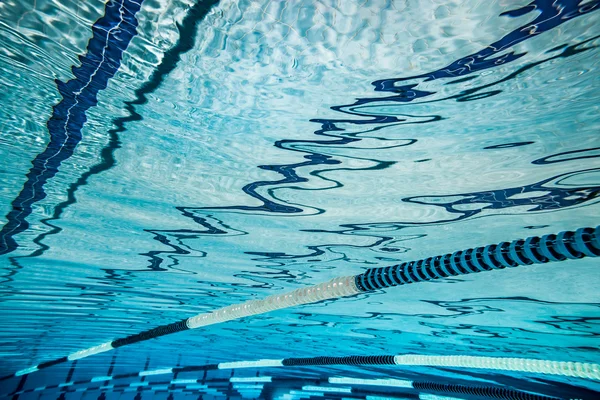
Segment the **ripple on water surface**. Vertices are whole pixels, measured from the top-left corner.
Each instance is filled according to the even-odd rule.
[[[145,1],[132,19],[138,26],[129,32],[127,48],[104,64],[95,52],[115,44],[91,28],[119,2],[10,2],[0,7],[1,136],[0,207],[3,243],[0,327],[0,371],[8,373],[94,345],[215,308],[382,266],[500,241],[597,225],[599,182],[598,54],[600,17],[597,2],[549,1],[493,2],[456,1],[450,2],[315,2],[221,1],[210,9],[208,3]],[[578,260],[415,285],[280,311],[133,346],[126,361],[119,352],[118,368],[133,368],[147,356],[166,353],[169,360],[184,347],[203,350],[184,355],[188,363],[341,354],[408,353],[501,355],[596,362],[598,273],[592,260]],[[78,100],[78,93],[95,92],[93,101],[77,109],[77,124],[64,125],[65,136],[79,138],[47,168],[31,161],[57,149],[52,120],[66,120],[59,105]],[[101,370],[111,358],[102,354],[88,365]]]

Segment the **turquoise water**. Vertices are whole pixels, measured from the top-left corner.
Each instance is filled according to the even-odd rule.
[[[599,94],[600,20],[599,1],[497,1],[320,1],[224,1],[209,3],[186,1],[19,1],[0,3],[0,128],[0,254],[0,371],[2,376],[109,341],[222,307],[381,267],[483,245],[598,224],[600,184]],[[365,293],[349,298],[296,307],[147,341],[78,361],[74,380],[106,375],[112,360],[115,374],[145,369],[244,360],[403,353],[533,358],[598,363],[600,283],[597,260],[589,258],[465,276]],[[359,377],[411,379],[420,376],[447,382],[513,385],[546,384],[578,398],[600,389],[598,381],[463,369],[336,366],[268,371],[296,379],[340,375]],[[26,385],[63,383],[73,363],[63,363],[31,375]],[[241,393],[220,391],[206,396],[235,398]],[[7,393],[17,386],[17,378],[0,383]]]

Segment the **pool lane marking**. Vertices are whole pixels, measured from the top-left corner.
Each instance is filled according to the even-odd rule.
[[[46,123],[50,134],[50,140],[43,152],[37,155],[33,162],[22,190],[12,204],[12,208],[6,217],[7,221],[0,232],[0,254],[6,254],[18,248],[13,236],[26,230],[28,226],[26,219],[32,212],[32,205],[46,197],[43,187],[47,181],[55,176],[62,162],[70,157],[81,140],[81,131],[86,120],[86,111],[98,103],[97,94],[106,88],[109,81],[119,69],[122,56],[131,40],[136,35],[137,21],[135,16],[141,7],[142,1],[122,0],[118,4],[118,16],[113,15],[115,1],[110,0],[106,3],[105,14],[92,25],[93,35],[88,44],[86,55],[78,57],[81,63],[79,67],[72,67],[75,78],[65,83],[56,80],[59,92],[63,98],[53,109],[52,118]],[[106,36],[103,41],[101,53],[97,56],[101,59],[86,79],[77,75],[87,72],[88,63],[96,63],[95,48],[105,32]],[[55,123],[61,119],[62,108],[72,103],[66,110],[64,125],[57,127]],[[115,17],[119,21],[107,30],[102,24],[112,24]],[[83,85],[77,89],[70,86],[83,80]],[[64,152],[66,144],[72,144],[72,148]],[[40,169],[36,165],[39,161],[44,161]],[[131,14],[131,21],[127,21],[127,13]],[[36,187],[41,184],[39,194]],[[60,155],[58,160],[52,161]]]

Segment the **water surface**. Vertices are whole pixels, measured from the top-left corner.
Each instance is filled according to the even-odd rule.
[[[155,1],[63,2],[17,0],[0,6],[1,166],[0,176],[1,256],[0,372],[4,375],[94,345],[215,308],[385,266],[485,244],[598,224],[600,187],[599,84],[600,7],[597,1],[429,1],[213,2]],[[425,283],[280,311],[155,340],[116,351],[115,371],[141,370],[149,357],[151,365],[197,364],[251,359],[362,354],[458,354],[598,362],[598,261],[584,259]],[[114,354],[105,354],[80,362],[83,375],[104,374]],[[475,380],[475,372],[423,368],[419,373]],[[48,369],[47,381],[65,379],[69,364]],[[598,384],[578,379],[555,378],[563,383],[598,389]],[[355,374],[377,375],[375,367],[355,370]],[[335,369],[313,369],[310,374],[334,374]],[[388,370],[384,373],[402,376],[415,371]],[[123,44],[104,51],[109,41]],[[533,375],[512,374],[530,381]]]

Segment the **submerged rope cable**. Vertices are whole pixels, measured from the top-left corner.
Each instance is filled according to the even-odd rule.
[[[593,228],[581,228],[576,231],[565,231],[540,237],[535,236],[527,238],[459,251],[388,267],[372,268],[359,275],[335,278],[327,282],[281,294],[269,296],[261,300],[253,300],[224,307],[208,313],[204,313],[173,323],[161,326],[119,339],[114,340],[18,371],[0,380],[31,373],[50,366],[87,357],[116,348],[182,331],[211,325],[299,305],[315,303],[320,301],[350,296],[379,289],[444,278],[481,272],[549,262],[600,256],[600,226]]]
[[[61,388],[57,385],[40,387],[16,391],[11,394],[2,397],[19,395],[53,389],[59,389],[63,394],[74,393],[82,393],[98,391],[110,391],[110,393],[144,392],[161,393],[180,393],[184,392],[197,394],[201,392],[218,397],[224,397],[225,393],[218,391],[216,384],[230,383],[232,389],[236,390],[240,393],[253,394],[255,399],[260,394],[266,385],[273,385],[277,388],[276,384],[299,384],[308,382],[316,384],[328,383],[330,386],[314,386],[308,385],[302,386],[300,390],[290,390],[290,394],[301,394],[321,396],[325,393],[344,393],[361,395],[374,393],[372,389],[366,390],[362,388],[333,386],[339,384],[382,387],[387,390],[379,393],[387,395],[400,393],[389,392],[390,388],[394,389],[401,388],[403,396],[406,390],[418,390],[422,395],[418,398],[423,398],[430,392],[437,392],[447,394],[461,394],[474,395],[485,398],[507,400],[558,400],[559,398],[536,393],[527,392],[499,386],[481,385],[476,386],[456,384],[445,384],[429,381],[409,381],[394,379],[363,379],[338,377],[322,378],[295,379],[272,377],[260,377],[238,378],[233,377],[229,379],[175,379],[164,381],[142,382],[135,382],[127,384],[104,384],[79,389]],[[239,382],[244,382],[252,384],[244,384]]]
[[[563,376],[600,380],[600,364],[518,358],[460,356],[419,355],[374,355],[370,356],[344,356],[340,357],[326,356],[307,358],[268,359],[258,360],[225,362],[214,364],[165,368],[113,375],[104,375],[74,382],[68,382],[6,393],[0,396],[4,397],[32,392],[38,392],[55,389],[66,391],[76,386],[102,382],[104,386],[93,389],[106,389],[138,387],[143,385],[135,382],[127,384],[115,384],[116,380],[140,377],[163,375],[175,375],[186,372],[233,369],[254,368],[295,367],[333,365],[382,365],[423,366],[484,369],[498,371],[510,371]],[[470,394],[483,393],[490,397],[507,399],[506,393],[511,392],[515,398],[529,398],[515,396],[520,393],[503,388],[491,387],[476,388],[459,385],[437,384],[432,382],[391,379],[379,379],[373,380],[333,377],[328,380],[330,384],[348,384],[388,386]],[[153,382],[167,385],[204,383],[205,378],[188,379],[173,379],[166,382]],[[256,377],[241,378],[231,377],[230,382],[271,382],[271,377],[267,380]]]

